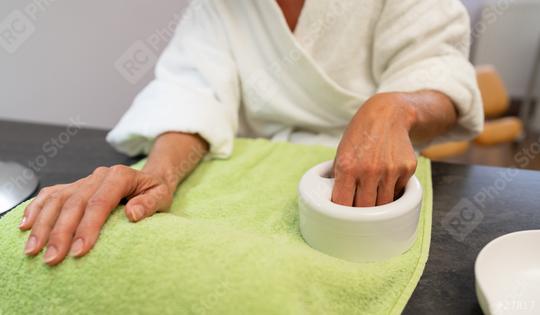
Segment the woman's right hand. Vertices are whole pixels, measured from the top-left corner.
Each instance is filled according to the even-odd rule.
[[[178,184],[194,169],[209,150],[209,144],[197,134],[169,132],[159,135],[156,139],[146,163],[141,171],[122,165],[98,168],[90,176],[73,183],[44,188],[25,210],[23,219],[20,225],[21,230],[32,230],[24,250],[27,255],[35,256],[46,246],[44,261],[51,266],[60,263],[68,253],[76,257],[81,257],[88,253],[96,243],[101,229],[113,209],[124,199],[128,200],[125,209],[125,214],[130,221],[137,222],[159,211],[165,211],[170,207],[174,192]]]
[[[46,246],[44,258],[45,263],[52,265],[58,264],[69,254],[75,257],[81,257],[88,253],[96,243],[101,229],[113,209],[117,207],[123,198],[128,199],[125,209],[125,214],[130,221],[137,222],[159,211],[164,211],[168,209],[172,201],[173,191],[167,181],[152,174],[139,171],[123,165],[118,165],[110,167],[99,167],[89,176],[73,183],[59,185],[43,188],[25,210],[23,219],[20,225],[21,230],[31,230],[24,252],[30,256],[35,256]]]

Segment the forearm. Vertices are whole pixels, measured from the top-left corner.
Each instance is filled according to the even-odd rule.
[[[451,99],[441,92],[428,90],[408,93],[391,93],[396,100],[396,102],[405,107],[404,111],[408,112],[411,120],[409,132],[412,143],[417,144],[427,143],[434,138],[443,134],[452,128],[457,123],[457,113],[456,108]]]
[[[176,187],[197,165],[200,161],[208,152],[208,143],[198,135],[184,133],[172,132],[162,134],[156,139],[148,158],[148,160],[143,169],[143,172],[152,174],[161,178],[167,183],[170,191],[174,191]]]

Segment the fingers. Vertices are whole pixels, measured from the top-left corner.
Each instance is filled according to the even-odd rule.
[[[398,198],[402,195],[407,184],[409,180],[414,174],[416,170],[417,165],[417,161],[415,160],[405,161],[404,163],[401,167],[400,171],[400,175],[396,182],[395,186],[394,195],[394,200]]]
[[[332,196],[332,202],[345,206],[364,207],[380,206],[392,202],[403,190],[416,168],[416,159],[403,159],[393,163],[383,162],[351,162],[352,159],[336,159],[336,163],[334,168],[335,180]]]
[[[394,200],[398,199],[402,195],[410,177],[405,176],[401,176],[397,181],[395,186],[394,193]]]
[[[355,207],[366,207],[379,206],[393,202],[403,189],[405,186],[412,173],[404,166],[399,168],[392,165],[387,165],[384,169],[374,172],[373,175],[368,175],[363,177],[362,183],[357,189],[355,197]],[[380,181],[379,178],[383,178]]]
[[[353,206],[355,193],[357,186],[356,174],[357,172],[355,160],[343,155],[338,155],[334,161],[334,164],[332,170],[334,178],[335,178],[331,201],[337,204],[348,206]]]
[[[129,195],[134,187],[136,187],[135,176],[135,171],[129,167],[121,166],[113,166],[110,170],[97,190],[88,201],[82,218],[76,230],[72,245],[70,250],[70,254],[76,257],[80,257],[88,253],[95,244],[98,238],[100,230],[111,212],[120,202],[122,198]]]
[[[172,202],[172,195],[166,183],[160,178],[141,173],[125,166],[118,165],[110,168],[99,168],[91,175],[72,184],[60,185],[42,189],[38,195],[26,208],[20,226],[21,230],[33,229],[25,246],[25,253],[32,256],[37,255],[47,244],[47,249],[43,258],[48,265],[55,265],[59,263],[70,253],[74,256],[79,257],[88,253],[95,244],[99,236],[99,232],[113,209],[126,197],[131,199],[126,208],[126,213],[131,221],[138,221],[153,214],[157,211],[166,210]]]
[[[386,204],[394,201],[394,198],[397,178],[398,174],[391,174],[384,179],[386,180],[381,181],[378,187],[376,195],[377,195],[376,202],[377,206]]]
[[[41,210],[39,210],[39,214],[35,220],[35,222],[32,227],[32,231],[25,246],[25,254],[33,256],[40,252],[46,243],[50,232],[54,226],[64,201],[70,191],[63,190],[59,190],[48,197],[46,202]]]
[[[156,208],[157,203],[153,197],[145,195],[140,195],[130,200],[126,205],[125,209],[124,209],[126,217],[132,222],[137,222],[146,217],[154,213]]]
[[[332,196],[332,202],[345,206],[364,207],[375,206],[377,199],[377,188],[380,177],[379,172],[372,165],[365,163],[359,163],[353,158],[342,156],[336,158],[334,167],[335,181]]]
[[[336,178],[335,176],[334,186],[332,194],[332,202],[342,205],[347,206],[351,206],[353,205],[356,188],[356,179],[349,175],[344,174],[340,174],[336,171]]]
[[[372,181],[366,178],[361,183],[358,187],[354,199],[354,207],[370,207],[375,206],[377,199],[377,187],[378,181]]]
[[[83,216],[86,207],[87,201],[95,192],[103,180],[105,173],[98,169],[94,172],[93,176],[86,179],[76,192],[67,199],[62,208],[55,225],[50,234],[49,239],[44,257],[44,261],[50,265],[55,265],[61,262],[67,255],[72,244],[73,236]]]
[[[47,187],[40,190],[38,194],[30,203],[25,209],[19,228],[24,231],[30,229],[33,225],[40,212],[48,197],[55,192],[60,190],[67,185],[57,185],[55,186]]]
[[[126,205],[125,209],[125,213],[129,220],[133,222],[137,222],[143,219],[152,215],[158,211],[162,211],[167,209],[170,203],[171,199],[170,194],[165,186],[158,186],[141,195],[135,197],[131,199]]]
[[[50,234],[46,252],[43,259],[48,265],[55,265],[62,261],[67,255],[71,245],[73,235],[81,219],[84,212],[85,203],[78,197],[72,197],[66,201],[66,202],[61,210],[61,213],[53,229]]]

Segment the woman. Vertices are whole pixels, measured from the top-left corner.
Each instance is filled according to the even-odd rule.
[[[97,241],[100,230],[110,213],[124,198],[128,200],[124,211],[129,220],[137,222],[169,207],[176,187],[196,166],[203,157],[226,158],[230,155],[235,135],[264,137],[300,143],[339,144],[334,165],[335,185],[331,199],[338,204],[358,207],[380,205],[391,202],[416,169],[416,158],[413,145],[421,146],[434,142],[471,137],[480,131],[483,121],[481,103],[473,69],[467,60],[469,41],[469,21],[463,7],[455,0],[341,0],[234,0],[200,0],[191,3],[172,41],[156,66],[156,78],[139,94],[131,108],[108,136],[108,141],[119,150],[128,154],[149,153],[148,162],[140,172],[124,166],[100,167],[89,176],[74,183],[44,188],[26,209],[20,228],[31,232],[25,248],[26,255],[37,255],[46,245],[45,262],[50,265],[58,264],[69,254],[78,258],[88,253]]]

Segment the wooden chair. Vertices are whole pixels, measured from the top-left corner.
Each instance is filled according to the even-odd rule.
[[[512,142],[518,139],[523,133],[523,123],[519,118],[513,117],[508,117],[498,118],[506,113],[509,107],[509,97],[505,86],[500,76],[494,67],[490,65],[485,65],[476,67],[477,80],[483,102],[485,118],[488,120],[485,123],[483,132],[474,139],[474,143],[478,145],[494,145],[504,143]],[[459,155],[465,153],[471,145],[471,141],[460,141],[434,145],[427,148],[420,153],[431,159],[442,159]]]
[[[494,67],[489,65],[477,67],[477,79],[482,98],[484,105],[484,111],[486,119],[488,119],[485,123],[483,132],[475,139],[475,144],[486,145],[495,145],[495,144],[512,142],[518,139],[523,134],[523,123],[518,117],[511,117],[497,118],[507,112],[510,103],[507,91],[501,78]]]

